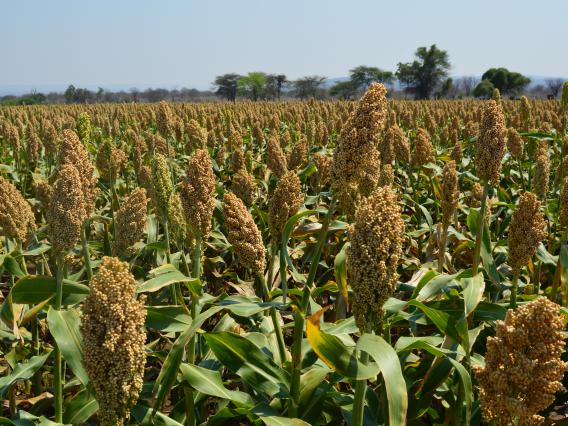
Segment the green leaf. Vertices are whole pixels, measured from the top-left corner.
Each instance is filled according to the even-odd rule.
[[[364,364],[359,361],[356,356],[355,347],[346,347],[338,337],[321,331],[320,326],[320,320],[323,310],[321,310],[307,318],[306,327],[306,334],[311,347],[321,360],[331,369],[341,374],[347,378],[359,380],[367,379],[376,377],[379,371],[379,367],[375,363],[368,364]]]
[[[405,380],[402,371],[399,359],[396,352],[385,340],[378,336],[371,334],[364,334],[357,343],[357,348],[368,353],[378,364],[384,379],[387,397],[389,418],[388,425],[402,425],[406,424],[406,415],[408,407],[408,400]]]
[[[12,256],[8,254],[4,256],[3,261],[3,267],[7,270],[13,275],[19,278],[26,276],[26,274],[22,271],[20,266],[16,259]]]
[[[147,315],[145,324],[147,328],[153,328],[165,333],[176,332],[181,332],[187,329],[187,327],[191,325],[191,317],[183,307],[179,306],[146,306]]]
[[[50,331],[57,343],[65,360],[69,365],[79,380],[86,386],[89,384],[89,377],[83,365],[83,359],[82,336],[80,330],[80,311],[77,309],[61,310],[57,310],[50,306],[48,311],[47,318]]]
[[[201,288],[200,280],[197,278],[190,278],[181,273],[174,265],[166,264],[152,270],[149,273],[155,277],[139,285],[136,293],[154,292],[173,284],[181,283],[185,283],[192,292],[198,292],[195,294],[200,294]]]
[[[56,278],[47,276],[36,275],[38,276],[25,276],[17,281],[11,291],[12,297],[12,302],[18,304],[36,304],[55,297],[57,286]],[[84,300],[89,293],[89,288],[85,285],[69,280],[64,280],[62,292],[63,294],[62,305],[74,305]]]
[[[162,413],[158,411],[153,410],[149,407],[141,404],[137,404],[131,411],[132,417],[136,420],[137,424],[143,425],[162,426],[183,426],[183,424],[178,422],[174,420]]]
[[[268,426],[310,426],[310,424],[300,419],[294,418],[283,417],[275,416],[257,416]]]
[[[176,379],[182,360],[185,348],[193,336],[206,320],[223,309],[222,307],[215,306],[203,312],[194,318],[190,326],[178,337],[174,343],[163,364],[154,386],[153,392],[156,398],[154,404],[154,411],[161,407],[168,393],[172,388],[175,383]]]
[[[343,246],[340,252],[336,256],[334,262],[334,268],[335,276],[339,291],[346,303],[348,303],[348,291],[346,273],[347,250],[349,246],[349,242],[343,245]]]
[[[450,357],[446,357],[452,364],[456,370],[460,379],[462,387],[465,400],[466,411],[465,418],[465,423],[461,423],[469,426],[471,418],[471,412],[473,391],[471,378],[468,372],[463,365],[462,365],[456,360]]]
[[[431,279],[425,283],[416,296],[416,299],[423,302],[437,295],[444,289],[453,281],[467,276],[471,276],[471,272],[468,270],[463,270],[458,273],[450,275],[444,274],[440,274],[435,276]]]
[[[254,405],[254,400],[245,392],[230,390],[224,387],[221,375],[219,371],[215,371],[190,364],[183,363],[180,367],[183,378],[186,381],[195,389],[201,393],[232,401],[240,405],[251,407]]]
[[[438,329],[442,333],[450,337],[457,342],[461,342],[460,336],[455,324],[457,320],[444,311],[437,310],[429,307],[422,303],[416,300],[412,300],[408,302],[408,306],[414,306],[420,309],[434,324]]]
[[[83,389],[75,395],[71,400],[67,401],[65,405],[63,419],[64,423],[73,424],[84,424],[90,417],[96,413],[99,408],[99,406],[94,395],[86,389]]]
[[[213,332],[204,334],[207,343],[217,359],[251,386],[258,391],[274,396],[285,397],[289,396],[289,373],[282,369],[265,353],[252,342],[242,336],[229,332]]]
[[[0,378],[0,396],[5,397],[11,385],[17,381],[30,379],[44,364],[49,356],[51,355],[51,350],[42,355],[34,356],[29,359],[29,361],[17,364],[14,370],[8,375]]]
[[[465,287],[463,291],[464,303],[464,309],[465,317],[467,317],[476,309],[477,305],[481,302],[485,288],[485,285],[482,274],[478,274],[474,277],[470,278],[464,278],[461,280],[464,284]]]

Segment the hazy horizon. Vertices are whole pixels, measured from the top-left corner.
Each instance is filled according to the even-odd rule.
[[[568,77],[568,56],[562,54],[568,30],[563,21],[568,14],[568,2],[553,0],[540,2],[536,8],[530,1],[503,0],[499,2],[479,1],[470,8],[457,7],[448,0],[438,0],[434,4],[412,0],[406,3],[405,11],[395,5],[367,0],[352,1],[338,0],[290,0],[283,7],[267,0],[212,0],[205,2],[172,0],[158,3],[147,0],[112,2],[106,0],[90,3],[68,1],[40,2],[25,1],[4,3],[0,24],[0,36],[5,42],[0,80],[0,88],[19,87],[24,91],[34,88],[75,86],[112,88],[149,87],[208,89],[216,75],[231,72],[244,73],[254,71],[286,74],[290,79],[316,74],[334,78],[347,76],[350,68],[364,64],[394,71],[397,63],[411,61],[416,47],[434,44],[449,52],[452,76],[480,75],[489,68],[502,66],[526,75],[552,77]]]

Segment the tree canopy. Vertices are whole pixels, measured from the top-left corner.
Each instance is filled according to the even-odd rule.
[[[237,93],[237,86],[238,82],[241,77],[239,74],[234,73],[222,74],[224,75],[217,76],[213,84],[216,88],[215,93],[220,96],[230,101],[235,101]]]
[[[491,91],[492,93],[493,88],[497,88],[501,94],[507,94],[514,95],[520,92],[532,81],[527,77],[517,72],[512,72],[505,68],[501,67],[499,68],[491,68],[482,75],[482,80],[478,85],[474,91],[474,95],[480,97],[485,97],[487,91],[489,90],[489,86],[488,81],[492,86]]]
[[[413,93],[417,99],[428,99],[447,76],[450,68],[449,57],[447,52],[438,48],[434,43],[429,48],[425,47],[419,47],[415,53],[416,58],[413,62],[405,63],[398,63],[398,67],[396,75],[399,80],[409,93]]]
[[[267,82],[267,77],[265,73],[261,72],[250,72],[245,76],[241,77],[237,82],[238,94],[245,97],[255,101],[265,97],[265,86]]]

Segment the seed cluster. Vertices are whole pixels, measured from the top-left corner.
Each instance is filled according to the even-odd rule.
[[[123,425],[129,417],[130,410],[137,401],[142,386],[146,356],[144,347],[146,336],[144,325],[146,314],[143,297],[136,301],[136,281],[128,269],[128,264],[112,257],[104,257],[98,272],[91,281],[89,294],[84,304],[81,325],[84,344],[84,356],[85,366],[94,388],[99,406],[98,416],[101,425]]]
[[[290,217],[297,213],[303,202],[303,197],[301,191],[301,184],[299,178],[293,171],[289,171],[280,179],[269,202],[269,222],[270,230],[274,243],[279,245],[282,235],[283,228]]]
[[[544,215],[539,211],[540,207],[540,203],[535,194],[527,192],[522,194],[516,210],[513,214],[510,225],[508,241],[509,243],[509,258],[508,262],[514,273],[518,273],[522,267],[526,265],[535,253],[540,243],[546,236]]]
[[[506,142],[506,133],[505,122],[501,108],[495,101],[491,100],[486,103],[483,113],[478,139],[476,145],[475,157],[477,174],[480,179],[490,181],[493,186],[497,186],[500,180],[501,162],[505,152]]]
[[[29,234],[36,229],[35,218],[30,206],[13,184],[1,176],[0,177],[0,232],[6,237],[17,240],[21,242],[25,242]]]
[[[476,376],[479,382],[482,413],[485,420],[497,425],[519,424],[524,425],[541,424],[545,419],[537,413],[547,408],[554,400],[556,391],[563,390],[562,381],[564,374],[568,369],[568,364],[560,359],[565,346],[563,334],[564,323],[559,311],[559,306],[545,298],[541,297],[515,310],[509,310],[504,321],[496,321],[496,337],[488,337],[484,368],[475,369]]]
[[[417,132],[415,141],[415,145],[412,158],[412,165],[415,167],[419,167],[431,162],[435,161],[434,153],[434,149],[431,142],[430,137],[427,131],[421,128],[419,128]]]
[[[347,268],[348,280],[354,292],[353,311],[357,324],[361,330],[378,327],[383,316],[383,306],[386,300],[393,294],[398,277],[397,268],[402,256],[402,244],[404,233],[404,223],[401,217],[401,211],[395,194],[388,186],[377,188],[370,197],[362,201],[357,211],[354,224],[350,233],[351,245],[348,250]]]
[[[214,193],[215,187],[215,177],[213,172],[211,160],[206,149],[198,149],[191,158],[186,177],[181,187],[180,195],[187,224],[190,226],[194,235],[204,237],[208,235],[211,230],[211,223],[213,212],[215,205]]]
[[[222,207],[223,205],[224,220],[227,231],[227,239],[233,246],[235,252],[244,266],[259,274],[264,272],[266,264],[265,256],[266,250],[263,243],[261,234],[256,225],[252,216],[240,198],[234,194],[227,192],[224,197]]]
[[[459,199],[459,194],[458,177],[455,162],[452,160],[447,163],[443,170],[442,185],[442,195],[441,204],[443,216],[442,217],[442,224],[446,227],[448,226],[457,207]]]
[[[113,247],[113,251],[116,255],[121,256],[127,253],[128,248],[138,241],[143,234],[146,222],[147,210],[147,203],[146,190],[142,188],[136,188],[125,201],[120,209],[116,212],[115,221],[115,239]]]

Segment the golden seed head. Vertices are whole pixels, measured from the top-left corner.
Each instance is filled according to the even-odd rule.
[[[21,242],[25,242],[27,238],[36,228],[34,216],[30,206],[13,184],[1,176],[0,177],[0,233],[8,238],[15,239]]]
[[[561,195],[560,200],[560,224],[565,230],[568,226],[568,176],[563,178],[563,183]]]
[[[75,167],[69,164],[64,164],[59,170],[57,174],[57,179],[53,188],[53,194],[49,203],[47,214],[47,219],[49,226],[49,235],[52,246],[52,250],[56,253],[64,253],[72,249],[79,239],[82,225],[87,218],[87,214],[85,206],[85,202],[81,179],[79,172]]]
[[[187,123],[186,130],[188,137],[185,147],[185,151],[187,155],[191,155],[195,150],[200,149],[206,149],[207,145],[208,137],[207,130],[200,126],[200,124],[196,120],[192,119]]]
[[[508,240],[509,246],[509,258],[508,262],[514,273],[518,273],[522,267],[526,265],[535,253],[540,243],[546,236],[546,226],[543,214],[539,211],[540,207],[540,203],[535,194],[527,192],[521,195],[518,205],[513,215],[510,223]]]
[[[80,178],[83,195],[84,205],[87,217],[91,215],[95,207],[95,202],[99,192],[97,185],[97,178],[95,174],[95,169],[90,159],[86,149],[79,139],[76,133],[68,129],[63,131],[59,154],[59,166],[60,168],[66,165],[72,165],[78,172]]]
[[[244,154],[241,147],[234,149],[231,159],[231,170],[235,173],[244,168],[245,166],[245,161]]]
[[[287,160],[285,155],[276,136],[271,135],[268,140],[266,153],[267,157],[267,166],[277,178],[281,178],[288,170]]]
[[[112,257],[104,257],[97,273],[90,282],[90,292],[84,303],[81,324],[84,346],[84,360],[86,369],[94,388],[99,406],[98,416],[101,425],[123,425],[129,417],[130,410],[136,402],[142,387],[146,357],[145,348],[146,333],[144,327],[146,312],[144,305],[145,298],[136,299],[136,281],[128,269],[128,264]]]
[[[158,131],[162,137],[167,138],[172,135],[174,125],[173,122],[173,114],[169,106],[165,101],[161,101],[158,105],[156,113],[156,122]]]
[[[537,414],[554,402],[556,392],[563,390],[562,380],[568,368],[568,364],[561,359],[565,347],[563,334],[564,322],[559,310],[559,306],[545,298],[541,297],[514,310],[508,310],[505,321],[496,321],[496,336],[488,338],[485,359],[485,366],[473,369],[479,383],[481,407],[485,421],[498,425],[520,424],[524,425],[541,424],[545,419]]]
[[[161,154],[156,154],[152,159],[152,180],[153,194],[155,198],[154,202],[161,214],[167,213],[169,204],[173,191],[173,186],[170,171],[166,157]]]
[[[463,149],[461,143],[458,141],[456,141],[451,153],[451,157],[453,161],[455,161],[456,164],[460,164],[462,160],[463,156]]]
[[[195,236],[206,237],[211,230],[211,224],[213,212],[215,205],[214,191],[216,182],[211,160],[206,149],[198,149],[191,158],[186,177],[181,187],[181,198],[187,223]]]
[[[232,178],[231,191],[237,196],[244,202],[247,207],[250,207],[255,202],[257,195],[257,188],[255,179],[245,168],[241,168]]]
[[[431,162],[435,162],[434,149],[430,139],[428,132],[424,129],[420,127],[417,132],[415,141],[415,145],[412,157],[412,165],[415,167],[419,167]]]
[[[103,180],[107,181],[116,180],[118,176],[127,163],[127,159],[123,150],[115,146],[111,140],[107,138],[100,146],[96,158],[96,165]]]
[[[115,220],[115,234],[116,238],[113,247],[113,252],[118,256],[122,256],[126,254],[130,246],[137,242],[143,235],[147,217],[147,201],[146,190],[142,188],[137,188],[131,193],[116,213]]]
[[[394,155],[399,162],[406,163],[410,160],[410,145],[407,137],[402,129],[398,125],[394,124],[395,125],[390,126],[385,137],[385,140],[389,140],[389,143],[392,147],[394,151]],[[381,159],[382,165],[386,162],[382,155]]]
[[[499,185],[501,166],[501,161],[505,153],[506,141],[506,133],[505,122],[501,108],[495,101],[491,100],[486,102],[483,112],[482,120],[478,138],[476,145],[476,166],[478,177],[483,180],[489,180],[493,186]]]
[[[355,222],[351,229],[350,236],[351,245],[348,250],[347,266],[348,280],[354,292],[353,311],[357,324],[362,331],[369,328],[378,329],[383,316],[383,306],[387,299],[393,294],[398,277],[397,268],[402,255],[402,244],[404,232],[404,225],[396,195],[390,187],[379,187],[367,198],[362,200],[355,216]]]
[[[35,164],[37,164],[41,150],[42,145],[40,139],[35,131],[31,131],[29,135],[28,142],[26,146],[26,150],[27,158],[28,162]]]
[[[379,186],[390,186],[393,184],[395,177],[393,166],[390,164],[386,164],[381,167],[381,169],[379,182]]]
[[[53,194],[53,188],[48,181],[44,180],[40,180],[33,184],[33,190],[35,197],[41,204],[43,208],[44,208],[46,212],[49,205],[49,202]]]
[[[302,134],[298,140],[293,147],[287,160],[287,165],[289,170],[295,170],[304,166],[307,161],[308,151],[308,141],[306,136]]]
[[[521,124],[521,128],[524,132],[531,130],[532,126],[532,108],[530,103],[526,96],[522,96],[521,99],[520,112]]]
[[[372,84],[361,99],[343,127],[334,152],[332,169],[333,173],[332,190],[342,208],[349,218],[353,217],[357,205],[362,198],[370,195],[378,184],[380,177],[380,161],[377,146],[378,137],[383,127],[386,115],[386,88],[381,84]]]
[[[266,250],[263,243],[261,234],[256,225],[252,216],[240,198],[228,191],[224,197],[222,206],[224,215],[225,226],[228,232],[227,237],[228,241],[232,244],[235,252],[243,265],[258,274],[263,273],[266,265],[265,254]]]
[[[442,184],[442,194],[441,204],[443,216],[442,221],[443,225],[447,227],[451,220],[458,205],[459,196],[458,176],[455,163],[453,160],[446,164],[443,171]]]
[[[297,213],[303,202],[303,197],[301,191],[301,183],[298,177],[293,171],[289,171],[280,179],[269,202],[269,224],[270,230],[274,243],[280,244],[283,228],[290,217]]]
[[[522,159],[523,155],[524,146],[524,142],[517,130],[510,126],[507,133],[507,147],[515,159]]]
[[[544,140],[540,140],[537,149],[536,164],[534,180],[534,191],[540,200],[546,200],[548,192],[551,165],[548,151],[549,151],[548,143]]]
[[[322,153],[318,152],[313,155],[313,160],[316,167],[317,171],[313,173],[310,177],[313,185],[321,185],[319,186],[327,185],[330,179],[331,175],[331,170],[333,161],[332,157],[326,155]]]
[[[57,131],[51,121],[44,119],[42,122],[42,141],[45,148],[46,154],[52,159],[56,157],[59,143]]]

